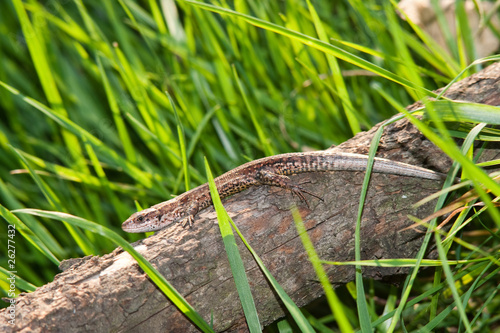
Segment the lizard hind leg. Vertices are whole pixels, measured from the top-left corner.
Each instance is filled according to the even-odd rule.
[[[295,185],[289,188],[288,188],[292,193],[293,195],[297,195],[301,201],[302,201],[306,204],[309,209],[310,207],[309,203],[304,195],[304,193],[305,193],[318,199],[322,201],[323,202],[324,200],[319,196],[305,189],[299,185]]]
[[[309,204],[304,194],[304,193],[312,196],[322,201],[324,200],[319,196],[305,189],[301,186],[302,184],[297,185],[293,184],[291,179],[287,176],[274,173],[270,171],[265,170],[257,173],[257,177],[256,177],[261,184],[275,186],[290,190],[293,194],[298,196],[300,200],[304,201],[309,208]]]
[[[301,192],[309,194],[309,195],[318,199],[323,202],[324,202],[323,198],[316,194],[307,190],[302,187],[303,184],[308,184],[313,183],[310,180],[309,181],[305,181],[298,184],[297,187]]]

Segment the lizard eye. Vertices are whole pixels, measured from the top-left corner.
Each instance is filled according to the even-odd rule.
[[[143,222],[144,218],[143,216],[140,216],[137,218],[139,222]]]

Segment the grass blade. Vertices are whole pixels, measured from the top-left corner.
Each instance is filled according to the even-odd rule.
[[[353,106],[350,100],[346,85],[336,58],[332,55],[326,55],[329,66],[332,72],[335,89],[336,89],[343,105],[345,114],[351,128],[352,133],[355,134],[361,131],[360,125],[358,120],[359,116],[357,117]],[[320,40],[328,44],[328,38],[322,23],[315,9],[310,0],[307,0],[307,5]]]
[[[302,332],[314,332],[314,330],[300,310],[290,297],[272,275],[270,271],[266,268],[262,260],[255,251],[246,240],[240,231],[228,215],[229,221],[241,239],[256,261],[259,267],[265,276],[268,281],[274,289],[276,293],[279,297]]]
[[[292,207],[292,213],[297,231],[307,253],[310,261],[323,288],[329,305],[332,312],[335,317],[341,331],[342,332],[352,332],[353,330],[351,325],[343,309],[343,306],[336,294],[321,263],[321,262],[308,235],[299,212],[296,207]]]
[[[18,95],[25,102],[41,112],[46,116],[56,122],[61,126],[79,136],[84,137],[92,144],[108,157],[111,161],[115,162],[117,166],[121,167],[132,177],[136,179],[147,188],[151,188],[153,184],[151,179],[151,175],[143,171],[131,163],[119,156],[116,151],[109,148],[99,139],[87,131],[64,116],[58,114],[49,108],[35,100],[29,97],[22,95],[19,91],[3,82],[0,80],[0,85],[15,95]]]
[[[79,217],[64,213],[34,209],[21,209],[12,211],[17,214],[28,214],[47,218],[62,221],[71,225],[77,227],[87,230],[105,237],[117,245],[122,247],[126,251],[136,260],[138,264],[148,275],[151,279],[158,287],[172,302],[175,306],[204,332],[214,332],[211,328],[167,280],[131,245],[119,235],[110,229],[98,224]]]
[[[241,95],[244,101],[246,107],[250,115],[251,119],[259,138],[260,143],[267,156],[274,155],[273,150],[269,143],[269,135],[265,134],[263,129],[261,126],[261,121],[258,121],[258,117],[255,112],[255,111],[249,101],[243,86],[240,79],[239,80],[238,74],[235,67],[233,65],[233,74],[238,86]]]
[[[11,147],[12,151],[18,156],[21,162],[29,171],[30,175],[33,179],[42,193],[51,206],[58,210],[63,210],[62,206],[61,201],[55,193],[47,184],[44,180],[40,178],[20,152],[16,148]],[[65,226],[72,237],[84,253],[87,255],[96,254],[96,249],[90,241],[79,229],[75,228],[71,225],[65,223]]]
[[[250,287],[243,263],[237,246],[236,241],[229,222],[229,217],[223,207],[211,172],[207,161],[205,158],[205,162],[212,200],[216,209],[219,226],[235,283],[240,299],[250,332],[261,332],[261,326],[253,297],[251,292]]]
[[[467,332],[472,333],[472,330],[463,305],[460,299],[460,296],[457,290],[453,279],[454,275],[451,271],[447,261],[447,255],[444,248],[440,237],[438,232],[435,232],[435,243],[437,247],[439,255],[442,261],[442,268],[445,273],[446,280],[451,291],[459,314],[462,321],[461,321],[465,326]]]
[[[5,295],[7,295],[6,291],[10,289],[10,286],[11,282],[9,279],[11,279],[13,275],[15,278],[15,285],[18,289],[29,292],[36,290],[36,286],[30,283],[8,270],[0,266],[0,288],[1,292],[5,292]],[[6,285],[2,285],[2,283],[4,284]]]
[[[59,259],[55,256],[40,238],[23,222],[2,205],[0,203],[0,215],[10,224],[15,227],[15,230],[19,231],[23,236],[29,242],[37,249],[53,262],[55,265],[59,265],[60,263]]]
[[[330,54],[338,58],[390,80],[402,85],[434,96],[435,94],[431,91],[416,85],[412,82],[397,75],[385,69],[367,61],[340,48],[295,31],[290,30],[266,21],[228,9],[212,5],[190,0],[181,0],[194,6],[218,13],[240,18],[255,26],[283,35],[289,38],[297,40],[306,45],[317,49],[327,54]]]

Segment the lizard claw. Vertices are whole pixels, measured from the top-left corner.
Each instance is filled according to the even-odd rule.
[[[309,209],[310,207],[310,206],[308,202],[303,193],[302,189],[298,187],[296,189],[295,187],[291,189],[292,193],[292,195],[297,195],[301,201],[302,201],[306,204]]]
[[[305,181],[300,183],[296,186],[298,190],[304,193],[306,193],[318,199],[323,202],[324,202],[323,198],[319,196],[312,192],[310,192],[306,190],[301,186],[304,184],[308,184],[313,183],[310,180],[309,181]]]
[[[193,224],[194,220],[194,216],[192,215],[188,215],[179,221],[183,228],[186,228],[187,225],[189,227],[187,228],[191,228]]]
[[[300,186],[294,186],[289,189],[293,192],[291,193],[297,195],[300,199],[300,200],[304,201],[308,208],[310,208],[309,204],[305,196],[304,197],[304,193],[308,194],[322,201],[324,201],[322,198],[315,194],[311,192],[306,190]]]

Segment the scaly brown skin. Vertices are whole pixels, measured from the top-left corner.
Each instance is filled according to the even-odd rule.
[[[335,171],[365,171],[367,166],[368,157],[364,155],[336,152],[327,150],[323,151],[281,154],[251,161],[223,174],[215,179],[216,184],[219,194],[222,199],[255,185],[267,185],[276,186],[290,190],[300,198],[305,201],[304,193],[315,196],[292,181],[288,176],[306,172]],[[122,224],[122,230],[133,233],[155,231],[160,230],[174,223],[178,222],[185,226],[193,223],[194,217],[198,212],[212,204],[208,183],[206,183],[167,201],[155,205],[142,211],[135,213]],[[424,168],[380,158],[375,158],[372,172],[436,180],[443,180],[445,175]]]

